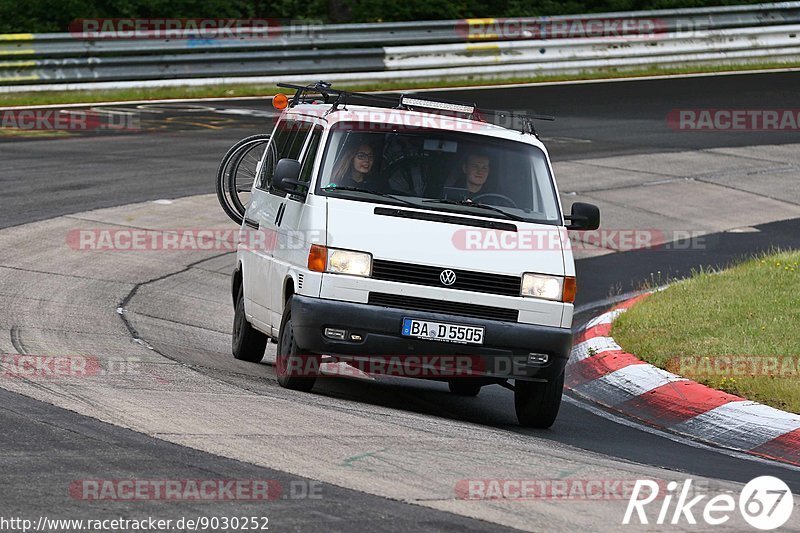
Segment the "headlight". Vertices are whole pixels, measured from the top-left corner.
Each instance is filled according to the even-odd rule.
[[[521,295],[527,297],[531,297],[549,300],[562,301],[564,282],[564,277],[525,273],[522,278]]]
[[[328,249],[327,272],[341,274],[346,274],[367,277],[371,274],[372,259],[370,254],[366,253],[332,249]]]

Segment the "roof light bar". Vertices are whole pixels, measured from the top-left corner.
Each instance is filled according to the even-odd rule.
[[[406,106],[445,110],[461,113],[472,114],[475,110],[475,106],[435,101],[432,101],[409,97],[404,95],[401,99],[401,105]]]

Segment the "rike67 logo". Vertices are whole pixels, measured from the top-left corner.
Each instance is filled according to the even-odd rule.
[[[793,512],[793,495],[786,483],[776,477],[768,476],[760,476],[747,483],[737,498],[730,494],[719,494],[708,499],[707,495],[692,495],[692,480],[687,478],[682,485],[675,481],[669,482],[666,487],[666,494],[660,494],[662,485],[653,480],[637,480],[630,498],[622,523],[627,525],[632,523],[666,525],[696,525],[699,517],[708,525],[716,526],[725,524],[731,520],[737,510],[749,525],[760,530],[774,530],[786,524]],[[645,508],[658,499],[660,503],[649,508],[650,514]],[[657,516],[652,516],[654,510],[658,510]]]

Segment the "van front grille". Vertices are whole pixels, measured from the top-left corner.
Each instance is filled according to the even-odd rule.
[[[502,275],[480,272],[452,269],[455,274],[455,282],[451,285],[444,285],[439,278],[445,268],[425,265],[412,264],[374,259],[372,276],[374,279],[404,283],[440,287],[468,291],[511,296],[520,296],[521,278],[518,276]]]
[[[435,299],[430,299],[383,293],[369,292],[368,304],[418,311],[447,314],[453,315],[504,321],[517,322],[519,314],[518,310],[472,304]]]

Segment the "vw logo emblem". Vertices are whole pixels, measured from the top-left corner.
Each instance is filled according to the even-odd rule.
[[[450,269],[445,269],[440,274],[440,280],[442,284],[446,286],[450,286],[454,284],[456,280],[456,275],[454,271]]]

